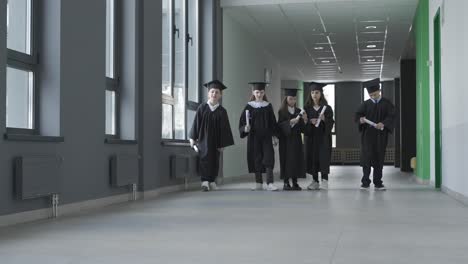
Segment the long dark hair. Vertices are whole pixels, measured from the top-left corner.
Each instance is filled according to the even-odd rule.
[[[310,91],[307,99],[305,105],[305,107],[313,107],[314,105],[314,101],[311,95],[311,92],[313,91]],[[319,106],[328,105],[328,103],[324,96],[323,92],[321,91],[320,90],[320,94],[319,105],[321,105]]]
[[[256,100],[255,95],[252,94],[250,97],[249,101],[255,101]],[[268,100],[266,94],[264,94],[263,100],[267,102],[268,102]]]
[[[281,104],[280,111],[283,114],[289,114],[287,99],[287,95],[283,100]],[[297,103],[293,106],[296,107]]]

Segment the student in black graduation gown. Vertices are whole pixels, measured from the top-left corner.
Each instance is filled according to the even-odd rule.
[[[373,182],[376,190],[385,190],[382,178],[384,160],[389,134],[393,132],[394,125],[395,107],[389,100],[381,96],[380,83],[380,78],[363,83],[369,94],[370,98],[361,104],[356,112],[355,119],[359,126],[359,130],[361,134],[361,165],[363,168],[363,173],[361,189],[368,190],[371,182],[370,178],[371,166],[373,169]],[[366,119],[374,123],[370,125],[366,123]]]
[[[296,107],[297,99],[297,89],[285,89],[285,97],[282,103],[281,109],[278,111],[279,143],[280,167],[280,175],[284,182],[283,190],[287,191],[291,190],[298,191],[302,190],[297,181],[298,178],[305,178],[304,158],[302,136],[305,125],[303,115],[306,115],[302,110]]]
[[[322,84],[313,82],[309,84],[311,91],[306,102],[304,109],[307,115],[305,131],[306,169],[307,173],[311,174],[313,178],[312,183],[307,187],[309,190],[328,189],[328,176],[330,172],[330,167],[332,148],[332,130],[334,125],[333,110],[329,105],[323,93],[323,87],[327,84]],[[320,185],[318,173],[320,172],[321,176],[321,183]]]
[[[215,181],[219,170],[220,154],[226,146],[234,145],[234,142],[228,118],[227,111],[220,104],[220,100],[222,96],[222,91],[227,88],[223,83],[217,80],[214,80],[203,85],[208,89],[208,101],[200,105],[197,110],[191,130],[189,134],[189,138],[191,147],[198,151],[199,158],[199,169],[201,177],[203,191],[216,190],[217,188]]]
[[[252,96],[241,114],[239,122],[239,129],[241,138],[247,137],[247,160],[249,173],[255,173],[256,186],[252,190],[263,190],[263,184],[262,173],[267,173],[267,190],[272,191],[277,191],[278,189],[274,184],[273,171],[275,160],[274,154],[273,141],[277,142],[277,124],[276,119],[272,105],[268,102],[265,94],[265,90],[267,83],[263,82],[253,82],[248,84],[252,85]]]

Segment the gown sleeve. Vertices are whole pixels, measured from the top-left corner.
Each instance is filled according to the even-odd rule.
[[[222,111],[220,121],[219,134],[220,132],[219,140],[217,148],[223,148],[229,146],[234,145],[234,141],[232,133],[230,124],[227,113],[225,109],[222,109]]]

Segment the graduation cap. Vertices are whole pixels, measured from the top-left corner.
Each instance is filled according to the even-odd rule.
[[[364,82],[363,83],[363,87],[365,87],[367,89],[368,93],[372,93],[376,91],[380,90],[380,78],[377,78],[372,80]]]
[[[309,86],[311,89],[311,91],[313,91],[317,90],[321,92],[322,94],[323,92],[323,87],[327,85],[327,84],[312,82],[311,83],[310,81]]]
[[[202,85],[205,87],[209,89],[213,88],[218,89],[221,91],[227,88],[221,81],[217,80],[213,80],[209,82],[208,82]]]
[[[251,85],[253,90],[265,90],[266,86],[270,83],[264,82],[250,82],[249,84]]]
[[[285,92],[285,96],[291,96],[293,97],[297,96],[297,91],[300,89],[294,88],[283,88],[283,89]]]

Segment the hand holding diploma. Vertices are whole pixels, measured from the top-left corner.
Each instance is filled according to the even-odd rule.
[[[366,123],[375,128],[379,130],[384,130],[384,124],[382,123],[377,123],[377,124],[369,120],[364,117],[361,117],[360,120],[361,124],[362,124]]]
[[[193,139],[189,139],[190,143],[190,147],[194,149],[194,151],[198,153],[199,151],[198,146],[197,148],[196,141]]]
[[[244,128],[245,133],[249,133],[250,131],[250,118],[249,120],[250,116],[248,108],[246,111],[245,109],[245,115],[246,123],[245,130]]]
[[[320,121],[324,121],[325,117],[324,116],[325,111],[327,107],[328,106],[324,106],[322,109],[322,110],[316,123],[315,124],[316,127],[319,127],[320,123]]]

